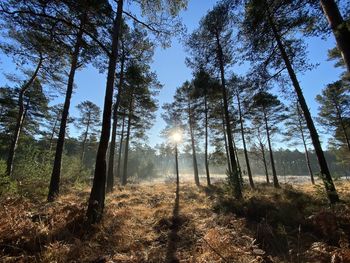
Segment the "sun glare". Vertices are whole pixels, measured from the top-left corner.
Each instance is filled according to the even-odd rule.
[[[180,143],[182,139],[182,136],[181,131],[177,130],[175,131],[171,134],[171,138],[173,142],[178,143]]]

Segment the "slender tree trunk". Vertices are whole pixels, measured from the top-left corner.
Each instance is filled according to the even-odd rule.
[[[99,145],[96,158],[95,170],[93,184],[89,200],[87,215],[88,221],[91,223],[96,223],[101,220],[103,213],[105,198],[106,176],[106,157],[109,139],[110,135],[111,121],[113,98],[113,93],[114,87],[116,66],[118,55],[118,46],[120,34],[120,30],[122,21],[123,0],[118,0],[118,5],[117,12],[113,27],[111,57],[110,55],[107,77],[106,90],[104,102],[104,107],[101,133]]]
[[[221,83],[222,89],[222,93],[224,108],[224,112],[226,127],[227,135],[227,139],[229,154],[230,158],[231,170],[233,174],[234,182],[234,190],[235,198],[237,199],[241,199],[243,198],[242,193],[241,186],[239,178],[239,174],[237,164],[235,160],[233,143],[232,134],[229,115],[227,95],[225,75],[223,56],[222,48],[220,42],[218,33],[216,36],[218,55],[217,53],[220,67]]]
[[[240,163],[238,156],[238,153],[234,138],[233,139],[233,143],[235,155],[236,160],[238,169],[239,178],[241,186],[243,186],[243,180],[242,171]]]
[[[53,143],[53,139],[55,135],[56,132],[55,131],[57,126],[58,120],[58,115],[55,121],[54,126],[51,133],[49,141],[49,152],[51,153]]]
[[[227,162],[228,168],[229,173],[232,174],[231,164],[229,152],[228,147],[227,138],[227,134],[225,124],[225,120],[223,115],[222,120],[223,131],[225,147],[226,155]]]
[[[196,154],[195,143],[193,127],[193,118],[191,108],[191,104],[189,100],[188,107],[188,113],[190,133],[192,150],[192,157],[193,161],[194,177],[195,183],[198,187],[200,185],[198,171],[197,157]]]
[[[91,113],[89,113],[88,120],[85,133],[84,132],[84,137],[82,145],[81,162],[81,167],[83,167],[83,165],[85,153],[86,144],[89,130],[91,115],[90,117]]]
[[[124,154],[124,158],[123,173],[121,183],[123,186],[127,184],[127,180],[128,164],[129,143],[130,137],[131,128],[132,110],[132,98],[131,100],[129,110],[127,127],[127,131],[125,143]]]
[[[125,59],[124,54],[122,55],[121,64],[120,75],[118,88],[118,92],[116,101],[114,105],[113,114],[113,119],[112,134],[110,146],[109,157],[108,168],[107,181],[107,185],[106,189],[107,193],[112,191],[113,190],[114,182],[114,165],[116,142],[116,137],[118,121],[118,111],[123,87],[124,75],[124,63]]]
[[[331,176],[325,156],[319,139],[318,133],[315,126],[306,102],[301,88],[298,80],[292,66],[277,29],[272,18],[270,14],[268,16],[269,22],[275,37],[279,50],[284,61],[290,77],[297,95],[299,103],[304,114],[304,117],[306,121],[317,157],[321,172],[321,176],[323,180],[329,201],[333,204],[339,201],[339,197],[338,195]]]
[[[85,22],[81,21],[80,28],[78,32],[76,37],[76,41],[71,59],[71,66],[69,75],[64,105],[62,112],[62,114],[59,133],[56,146],[55,157],[51,177],[48,196],[48,201],[51,202],[58,196],[59,192],[59,187],[61,170],[61,166],[64,143],[66,133],[66,129],[69,112],[70,102],[73,90],[75,73],[78,65],[79,55],[83,39],[83,31],[84,23]]]
[[[308,169],[310,177],[312,184],[315,184],[313,173],[311,167],[310,161],[309,154],[306,143],[306,140],[303,127],[302,120],[302,114],[300,110],[299,105],[297,107],[298,114],[298,118],[299,128],[301,133],[303,145],[304,146],[306,162]]]
[[[176,177],[176,183],[178,187],[179,185],[179,172],[178,157],[178,150],[177,143],[175,143],[175,161]]]
[[[35,80],[37,76],[42,65],[43,60],[42,56],[40,56],[39,61],[35,70],[33,74],[26,84],[20,89],[18,101],[18,108],[19,106],[15,129],[12,140],[10,145],[8,157],[7,162],[6,172],[7,176],[12,177],[13,173],[14,162],[16,150],[18,145],[18,142],[22,128],[25,116],[24,101],[24,96],[26,92],[31,86]]]
[[[244,153],[247,169],[247,170],[250,186],[253,190],[255,187],[252,175],[247,149],[246,144],[244,132],[244,128],[243,121],[242,112],[240,100],[239,94],[237,94],[238,109],[239,113],[239,119],[240,123],[241,133],[242,140]]]
[[[208,157],[208,108],[207,97],[207,93],[204,98],[205,112],[205,167],[206,171],[207,185],[209,186],[211,185],[210,176],[209,166]]]
[[[118,159],[117,170],[116,177],[120,177],[119,180],[121,183],[121,161],[123,145],[124,134],[125,122],[125,113],[124,111],[123,117],[121,133],[120,140],[119,148]]]
[[[268,125],[267,117],[265,112],[263,109],[266,134],[268,143],[269,151],[270,158],[272,171],[274,187],[276,188],[280,188],[275,167],[274,158],[272,148],[270,135],[270,131]]]
[[[342,57],[347,68],[348,72],[350,72],[350,31],[348,27],[346,22],[343,18],[335,1],[333,0],[320,0],[320,4],[334,34],[338,47],[341,52]]]
[[[269,185],[270,183],[268,172],[267,163],[265,153],[265,148],[262,142],[259,142],[260,148],[261,148],[262,156],[264,167],[266,179],[266,181]]]

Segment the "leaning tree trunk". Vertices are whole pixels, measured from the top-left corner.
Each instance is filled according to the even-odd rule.
[[[198,172],[198,168],[196,152],[195,145],[193,122],[193,118],[191,109],[191,105],[189,101],[188,106],[188,113],[190,133],[192,150],[192,157],[193,161],[194,177],[195,183],[198,187],[200,185]]]
[[[131,99],[129,109],[128,119],[127,128],[126,138],[125,142],[124,155],[123,173],[122,176],[121,183],[124,187],[127,183],[128,163],[128,161],[129,146],[131,127],[132,111],[132,97]]]
[[[121,59],[121,65],[119,83],[118,88],[118,92],[116,101],[114,105],[113,114],[113,119],[112,134],[110,146],[108,165],[107,183],[106,190],[107,192],[111,192],[113,190],[114,182],[114,161],[116,142],[116,137],[118,121],[118,111],[123,87],[124,75],[124,60],[125,62],[124,55],[123,55]]]
[[[273,179],[274,187],[276,188],[280,188],[280,186],[278,180],[275,166],[274,159],[271,142],[269,126],[268,125],[267,117],[265,111],[263,110],[265,126],[267,139],[268,142],[269,152],[271,164]]]
[[[67,87],[64,105],[63,107],[61,120],[59,133],[56,146],[55,157],[51,177],[48,196],[48,201],[51,202],[58,196],[59,192],[59,187],[61,168],[62,157],[67,123],[69,112],[70,102],[73,90],[75,73],[78,66],[79,55],[83,40],[83,32],[84,22],[82,21],[80,25],[80,28],[77,34],[76,41],[73,52],[70,71],[68,79]]]
[[[284,61],[290,77],[298,98],[299,103],[304,114],[304,117],[306,121],[317,157],[321,172],[321,176],[323,180],[329,201],[333,204],[339,201],[339,197],[338,195],[331,176],[325,156],[319,139],[318,133],[315,126],[301,88],[300,85],[288,56],[278,31],[270,14],[268,14],[268,19],[274,35],[279,50]]]
[[[119,150],[118,155],[118,159],[117,168],[116,177],[119,177],[119,181],[121,182],[121,162],[122,152],[123,146],[122,148],[124,137],[125,120],[125,111],[123,115],[122,126],[120,138]]]
[[[19,106],[15,129],[12,140],[10,145],[8,157],[7,161],[6,172],[7,176],[12,177],[15,155],[18,144],[19,137],[22,129],[25,115],[24,102],[24,96],[26,91],[28,90],[35,80],[42,65],[43,60],[42,56],[40,56],[39,61],[35,70],[33,74],[26,84],[20,89],[18,101],[18,108]]]
[[[302,120],[302,116],[299,107],[299,105],[297,105],[298,117],[298,122],[301,135],[304,148],[305,152],[306,163],[308,168],[309,173],[312,184],[315,184],[313,173],[311,167],[310,161],[309,154],[306,143],[306,140],[303,127]]]
[[[211,185],[210,176],[209,166],[208,157],[208,108],[207,97],[207,93],[204,98],[205,112],[205,167],[206,171],[207,185],[209,186]]]
[[[236,95],[237,98],[239,115],[239,119],[241,131],[241,135],[242,139],[244,153],[247,169],[247,170],[250,186],[253,190],[255,187],[252,175],[247,149],[246,144],[244,132],[244,128],[243,121],[242,112],[240,100],[239,94]]]
[[[321,6],[326,17],[334,34],[338,47],[340,51],[345,64],[349,73],[350,73],[350,31],[347,25],[347,23],[343,18],[335,1],[333,0],[320,0]]]
[[[104,208],[105,196],[106,174],[106,156],[110,134],[113,96],[116,66],[118,55],[118,46],[120,34],[120,30],[122,21],[123,0],[119,0],[116,17],[113,25],[112,38],[112,48],[109,63],[107,77],[106,90],[104,102],[104,107],[101,133],[100,140],[96,158],[95,170],[93,184],[89,200],[89,203],[87,211],[87,218],[90,223],[96,223],[100,221],[102,217]]]

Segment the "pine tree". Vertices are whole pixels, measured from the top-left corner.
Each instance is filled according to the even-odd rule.
[[[82,141],[81,164],[82,165],[84,164],[84,160],[86,144],[90,136],[96,137],[98,135],[99,131],[100,119],[101,111],[99,107],[95,104],[90,101],[83,101],[76,106],[79,112],[79,117],[75,119],[75,126],[79,129],[83,129],[83,133],[81,135]]]
[[[318,116],[319,115],[318,121],[328,130],[333,131],[334,135],[337,130],[340,136],[335,138],[347,147],[348,151],[350,151],[350,143],[349,122],[348,122],[350,111],[350,93],[349,84],[344,81],[337,81],[331,84],[330,84],[323,90],[321,94],[316,96],[316,101],[320,104]]]

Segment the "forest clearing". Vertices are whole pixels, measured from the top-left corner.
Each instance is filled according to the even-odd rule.
[[[342,0],[0,0],[0,262],[8,262],[169,263],[249,263],[293,262],[350,263],[350,1]]]
[[[175,183],[133,184],[117,189],[109,195],[106,201],[106,213],[101,223],[87,230],[85,224],[85,207],[88,197],[88,189],[78,189],[68,194],[63,193],[56,203],[48,203],[22,198],[13,198],[9,197],[1,202],[0,224],[1,228],[0,236],[1,262],[148,262],[242,262],[349,262],[350,258],[348,239],[350,232],[350,208],[348,204],[350,197],[350,182],[337,180],[336,185],[343,202],[331,208],[327,207],[327,199],[317,187],[307,183],[294,186],[284,184],[281,190],[262,184],[258,185],[255,192],[245,190],[245,201],[240,202],[233,199],[223,184],[217,183],[210,187],[197,187],[191,183],[181,183],[179,187],[179,195],[177,196]]]

